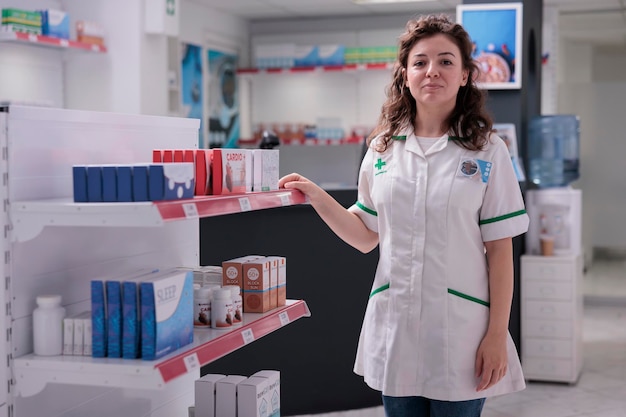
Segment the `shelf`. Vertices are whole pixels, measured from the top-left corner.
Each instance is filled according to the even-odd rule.
[[[325,72],[349,72],[373,70],[389,70],[393,69],[394,62],[387,62],[385,63],[375,63],[351,64],[332,66],[312,66],[302,67],[280,68],[269,68],[265,69],[255,68],[245,68],[237,70],[237,74],[242,75],[271,74],[293,74],[302,73]]]
[[[295,146],[301,145],[308,146],[334,146],[352,144],[361,144],[364,142],[364,138],[359,136],[354,136],[336,140],[334,139],[317,139],[313,138],[305,139],[280,139],[280,145]],[[239,144],[243,147],[257,147],[259,141],[252,139],[240,139]]]
[[[89,51],[103,53],[107,51],[105,46],[98,45],[51,37],[20,32],[0,31],[0,41],[5,42],[11,42],[24,43],[44,47],[60,48],[84,50]]]
[[[11,208],[13,241],[26,241],[38,235],[45,226],[157,227],[162,226],[164,222],[196,218],[209,217],[307,203],[306,196],[298,190],[283,190],[218,196],[202,196],[191,199],[153,202],[113,203],[75,203],[69,199],[55,199],[15,202]]]
[[[87,386],[101,386],[124,388],[160,389],[175,378],[196,370],[246,345],[303,317],[310,317],[310,312],[306,303],[301,300],[287,300],[287,305],[265,313],[245,313],[243,326],[227,330],[218,330],[210,329],[194,330],[194,343],[156,361],[133,360],[113,358],[96,358],[80,356],[62,356],[46,357],[29,354],[14,360],[14,376],[16,377],[18,394],[24,397],[35,395],[49,383],[76,384]]]

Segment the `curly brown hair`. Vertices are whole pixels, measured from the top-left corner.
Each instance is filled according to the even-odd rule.
[[[471,150],[479,150],[484,147],[492,130],[493,122],[485,107],[486,93],[478,88],[475,82],[479,69],[472,57],[473,46],[469,35],[461,25],[451,21],[447,15],[440,15],[428,15],[409,20],[406,25],[405,31],[399,38],[397,59],[394,65],[392,81],[386,90],[387,99],[383,106],[377,126],[368,138],[368,146],[376,136],[381,136],[382,141],[378,143],[377,150],[382,153],[389,147],[394,136],[402,130],[413,126],[417,113],[416,101],[406,86],[403,71],[407,69],[409,53],[416,43],[423,39],[439,34],[445,34],[460,48],[463,68],[469,71],[468,81],[465,86],[461,86],[457,95],[455,107],[446,121],[446,129],[454,136],[460,139],[453,142]]]

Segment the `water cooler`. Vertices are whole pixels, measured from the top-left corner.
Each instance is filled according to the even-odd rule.
[[[579,178],[579,118],[574,115],[548,115],[535,117],[530,121],[528,154],[529,162],[529,179],[539,188],[526,191],[526,206],[530,219],[529,231],[526,235],[527,254],[541,255],[541,240],[550,241],[549,254],[580,256],[582,243],[581,230],[581,212],[582,200],[581,191],[572,188],[568,185]]]
[[[539,188],[526,191],[525,202],[530,221],[529,229],[526,235],[526,254],[521,256],[521,292],[521,361],[525,379],[530,380],[576,383],[581,373],[583,362],[582,330],[583,314],[582,278],[583,274],[581,224],[582,193],[568,185],[578,178],[579,142],[578,117],[569,115],[557,116],[540,116],[532,120],[529,129],[529,178]]]
[[[530,220],[529,229],[526,235],[526,254],[541,255],[541,239],[550,239],[553,243],[553,252],[554,256],[563,255],[572,255],[576,256],[581,254],[582,240],[581,233],[582,195],[581,191],[569,186],[531,190],[526,191],[526,207]]]

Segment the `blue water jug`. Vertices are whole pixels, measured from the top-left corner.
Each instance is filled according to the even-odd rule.
[[[579,119],[576,115],[550,115],[548,116],[537,116],[531,119],[529,130],[528,158],[529,162],[529,175],[532,182],[542,188],[566,186],[579,178],[579,140],[580,136]]]

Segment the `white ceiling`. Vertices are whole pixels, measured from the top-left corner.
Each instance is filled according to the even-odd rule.
[[[365,16],[401,14],[412,14],[423,12],[451,11],[455,9],[456,5],[462,3],[462,0],[449,0],[421,1],[372,5],[355,4],[350,0],[187,0],[198,4],[202,4],[223,12],[253,21],[286,19],[290,20],[312,18]],[[600,44],[626,44],[626,17],[625,0],[544,0],[544,7],[557,7],[560,12],[560,34],[569,39]]]

